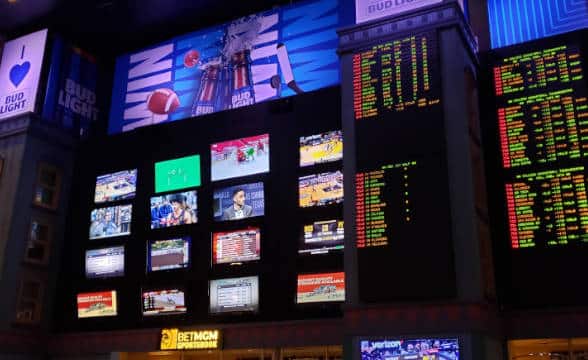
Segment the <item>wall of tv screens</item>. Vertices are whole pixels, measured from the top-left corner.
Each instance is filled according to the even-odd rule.
[[[344,301],[343,260],[343,222],[342,133],[340,129],[339,88],[332,88],[296,97],[295,106],[274,112],[276,104],[264,103],[234,111],[204,115],[197,121],[185,121],[104,139],[99,157],[90,143],[83,145],[82,154],[90,165],[81,169],[81,180],[75,189],[77,205],[72,213],[72,234],[87,241],[71,241],[66,250],[71,257],[86,260],[65,265],[65,271],[81,275],[68,280],[71,298],[80,294],[80,322],[71,318],[74,311],[64,297],[62,327],[68,329],[80,329],[87,324],[94,329],[112,329],[139,326],[148,327],[170,318],[179,323],[223,319],[242,321],[304,318],[309,311],[315,316],[332,316],[340,313],[340,304]],[[299,281],[318,284],[313,289],[297,291]],[[82,294],[98,293],[95,304]],[[317,100],[329,105],[319,109],[313,105]],[[319,306],[320,311],[308,309]],[[105,288],[110,296],[107,302]]]

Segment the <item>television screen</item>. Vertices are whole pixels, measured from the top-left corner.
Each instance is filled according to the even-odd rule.
[[[339,171],[332,172],[310,175],[299,178],[299,206],[303,208],[317,206],[322,206],[339,203],[343,202],[343,174]]]
[[[426,338],[424,339],[400,339],[360,340],[361,360],[388,360],[392,359],[405,360],[460,360],[459,343],[457,339],[433,338]]]
[[[344,222],[341,220],[327,220],[325,221],[318,221],[304,225],[301,238],[300,236],[299,253],[302,254],[323,254],[333,250],[342,250],[344,247]]]
[[[215,190],[213,196],[213,208],[215,221],[236,220],[264,215],[264,188],[262,182],[227,187]]]
[[[148,258],[147,260],[149,272],[154,271],[180,269],[189,267],[190,261],[190,251],[191,237],[183,237],[185,238],[180,238],[161,240],[154,240],[149,242],[148,247]]]
[[[116,291],[102,291],[100,292],[81,293],[77,294],[77,304],[78,318],[104,317],[109,316],[117,316],[117,296]]]
[[[304,137],[300,137],[300,167],[311,166],[317,164],[341,160],[343,156],[343,138],[342,131],[338,130]]]
[[[269,140],[269,134],[249,137],[232,140],[214,144],[211,145],[211,179],[213,181],[269,172],[269,159],[270,155]]]
[[[260,228],[248,228],[240,230],[224,232],[215,232],[212,236],[212,258],[213,264],[234,263],[258,260],[260,259]]]
[[[119,205],[115,206],[95,209],[91,212],[91,224],[89,234],[90,239],[97,239],[127,235],[131,234],[132,205]]]
[[[115,173],[98,176],[96,180],[95,195],[94,203],[101,203],[134,198],[136,190],[137,170],[133,168],[133,170],[120,171]]]
[[[87,250],[85,263],[86,269],[86,278],[101,278],[123,276],[124,274],[124,246],[115,246],[117,247],[112,247],[97,249]]]
[[[257,275],[251,277],[247,277],[212,280],[210,282],[210,313],[215,314],[235,312],[254,312],[258,311],[259,305],[259,288]]]
[[[169,289],[167,290],[144,291],[142,295],[143,306],[142,304],[143,316],[147,316],[166,315],[187,313],[187,309],[185,304],[184,293],[183,291],[176,289]]]
[[[178,193],[152,197],[150,201],[151,207],[151,229],[163,228],[167,227],[197,223],[197,191],[187,191]]]
[[[345,283],[344,272],[337,272],[334,273],[302,274],[298,275],[297,284],[297,304],[311,303],[334,302],[345,301]]]
[[[200,155],[194,155],[185,157],[159,162],[155,163],[155,192],[157,193],[183,189],[187,188],[200,186],[201,182]]]

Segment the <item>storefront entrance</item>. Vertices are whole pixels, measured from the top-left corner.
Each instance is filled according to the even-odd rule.
[[[509,341],[509,360],[588,360],[588,338],[562,338],[560,339],[537,339],[515,340]]]

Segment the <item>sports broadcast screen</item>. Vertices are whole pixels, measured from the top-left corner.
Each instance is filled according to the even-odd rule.
[[[114,201],[134,198],[136,190],[137,173],[137,169],[121,171],[115,173],[98,176],[96,182],[95,193],[95,197],[94,199],[95,203],[101,203]]]
[[[149,272],[156,271],[188,268],[190,264],[190,253],[191,237],[184,237],[180,238],[161,240],[153,240],[149,242],[148,249],[147,268]]]
[[[360,340],[361,360],[460,360],[460,352],[458,339],[434,338],[426,338],[424,339],[407,339],[403,340],[393,339],[369,340]]]
[[[142,308],[143,316],[171,315],[176,314],[182,314],[187,312],[185,301],[184,292],[177,289],[168,289],[166,290],[156,290],[143,292],[142,297]]]
[[[237,220],[252,217],[263,216],[265,207],[264,196],[264,187],[262,182],[258,182],[222,188],[214,190],[213,197],[213,209],[215,221]]]
[[[104,317],[117,315],[117,295],[116,291],[103,291],[97,292],[81,293],[77,294],[77,304],[78,318]]]
[[[305,176],[299,178],[299,206],[303,208],[309,207],[330,205],[343,202],[343,174],[340,170],[335,172],[330,172]]]
[[[215,232],[212,236],[212,260],[213,264],[237,263],[258,260],[260,259],[260,229],[252,227],[250,228],[225,232]]]
[[[91,213],[91,222],[89,234],[89,239],[96,239],[105,238],[128,235],[131,233],[132,205],[118,205],[116,206],[94,209]]]
[[[158,193],[200,186],[201,180],[200,155],[193,155],[155,163],[155,192]]]
[[[300,137],[300,166],[302,167],[311,166],[317,164],[337,161],[343,159],[343,138],[342,131],[338,130],[304,137]]]
[[[209,292],[210,298],[210,314],[218,314],[236,312],[257,312],[259,308],[259,287],[257,275],[251,277],[231,278],[227,279],[211,280]]]
[[[214,181],[269,172],[269,160],[270,156],[269,139],[269,134],[249,137],[216,143],[211,145],[211,179]]]
[[[324,254],[336,250],[343,250],[344,246],[344,222],[341,220],[327,220],[325,221],[318,221],[303,226],[302,234],[300,238],[299,247],[299,254]]]
[[[341,302],[345,300],[345,281],[344,272],[337,272],[334,273],[302,274],[298,275],[297,284],[297,304],[312,303],[337,302]]]
[[[151,223],[151,229],[155,229],[183,225],[193,224],[198,222],[197,213],[197,191],[189,191],[158,196],[151,197],[150,201]]]
[[[102,278],[122,276],[124,275],[124,246],[115,246],[117,247],[112,247],[97,249],[87,250],[85,263],[86,269],[86,278]]]

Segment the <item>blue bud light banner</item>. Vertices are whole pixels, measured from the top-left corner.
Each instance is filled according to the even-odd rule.
[[[98,88],[98,67],[94,58],[80,49],[69,45],[57,36],[53,43],[51,62],[44,105],[42,115],[43,121],[77,132],[81,135],[86,135],[91,123],[105,115],[100,113],[97,96]]]
[[[336,51],[338,43],[336,29],[342,25],[339,0],[315,0],[302,2],[241,18],[235,21],[175,38],[167,42],[117,58],[109,124],[109,134],[119,133],[150,125],[190,118],[196,116],[249,105],[339,84],[339,65]]]

